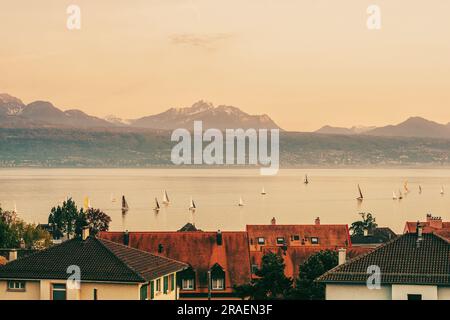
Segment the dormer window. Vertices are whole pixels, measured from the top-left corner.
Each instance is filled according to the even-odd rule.
[[[291,241],[300,241],[300,235],[292,235],[291,237]]]
[[[265,243],[265,238],[263,237],[258,237],[257,240],[258,245],[264,245]]]
[[[277,243],[277,245],[284,245],[285,243],[285,238],[283,237],[277,237],[276,241]]]
[[[311,237],[311,244],[319,244],[319,238],[317,237]]]
[[[195,285],[196,285],[195,281],[196,277],[195,271],[191,268],[193,267],[189,267],[189,268],[181,272],[179,276],[180,276],[181,282],[181,289],[184,290],[195,290]]]
[[[211,289],[214,290],[224,290],[225,288],[225,273],[223,269],[220,265],[216,263],[211,269]]]

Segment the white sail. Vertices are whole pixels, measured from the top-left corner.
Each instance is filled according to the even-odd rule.
[[[444,193],[444,186],[441,186],[441,189],[440,194],[443,195],[444,195],[445,191]]]
[[[261,193],[263,195],[267,194],[266,193],[264,188],[263,186]]]
[[[14,202],[14,206],[13,213],[16,214],[18,213],[17,208],[16,202]]]
[[[163,195],[163,203],[165,204],[169,204],[170,202],[168,195],[166,190],[164,190]]]
[[[396,196],[395,192],[393,192],[393,200],[397,200],[397,194]]]
[[[244,203],[242,197],[240,197],[239,201],[238,206],[244,206]]]
[[[404,183],[404,187],[405,193],[408,193],[409,191],[408,187],[408,183],[406,180]]]

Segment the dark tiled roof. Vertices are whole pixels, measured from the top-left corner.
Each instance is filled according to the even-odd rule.
[[[369,276],[367,272],[368,267],[374,265],[381,268],[381,284],[419,284],[442,285],[450,285],[450,244],[445,240],[433,234],[424,234],[419,247],[416,246],[417,234],[410,233],[401,236],[375,249],[369,253],[358,257],[329,271],[316,280],[323,282],[354,283],[366,283]]]
[[[233,292],[233,286],[247,283],[251,280],[250,263],[247,232],[222,232],[222,245],[217,245],[217,232],[207,232],[203,231],[183,232],[171,231],[173,232],[129,232],[129,243],[131,247],[135,248],[188,263],[196,273],[196,288],[195,292],[207,292],[208,285],[207,274],[208,270],[217,263],[224,269],[225,277],[226,292]],[[99,237],[119,243],[123,243],[123,232],[102,232]]]
[[[165,274],[182,270],[188,266],[183,263],[151,254],[106,240],[90,237],[84,241],[79,238],[72,239],[50,248],[19,259],[0,267],[0,278],[5,279],[66,279],[71,275],[67,273],[67,268],[73,264],[81,268],[81,281],[140,282],[145,282]]]
[[[365,236],[363,235],[357,235],[351,236],[351,241],[353,245],[364,244],[379,244],[387,242],[397,237],[397,236],[390,228],[384,227],[380,227],[382,228],[375,228],[370,235]]]

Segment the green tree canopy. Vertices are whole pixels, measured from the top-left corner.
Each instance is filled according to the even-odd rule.
[[[263,256],[262,261],[261,268],[255,271],[255,275],[259,278],[253,279],[250,283],[235,287],[235,293],[242,298],[248,298],[259,300],[282,299],[286,298],[289,294],[292,288],[292,279],[286,277],[284,273],[285,265],[282,257],[274,253],[269,252]]]
[[[292,291],[291,298],[303,300],[321,300],[325,299],[325,284],[315,282],[315,279],[334,267],[338,265],[338,256],[337,252],[329,250],[323,250],[309,257],[299,268],[299,275],[296,281],[295,287]]]
[[[352,234],[353,235],[357,235],[361,236],[364,235],[364,230],[371,230],[375,229],[378,225],[377,225],[375,217],[370,213],[358,213],[360,214],[362,219],[358,221],[353,222],[350,227],[349,229]]]

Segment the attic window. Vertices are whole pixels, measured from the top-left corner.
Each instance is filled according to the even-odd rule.
[[[257,239],[257,243],[260,245],[264,245],[265,243],[265,238],[263,237],[258,237]]]
[[[300,239],[300,235],[292,235],[291,238],[292,241],[299,241]]]
[[[319,238],[317,237],[311,237],[311,243],[314,244],[319,244]]]
[[[285,243],[285,238],[283,237],[277,237],[276,242],[277,240],[277,245],[284,245]]]
[[[214,290],[224,290],[225,288],[225,273],[223,269],[220,265],[216,263],[211,269],[211,289]]]

